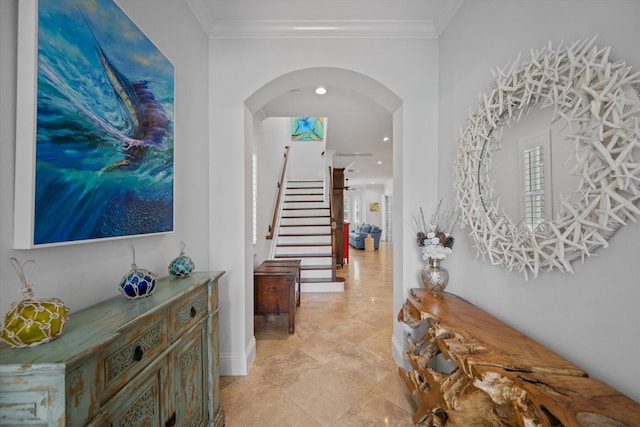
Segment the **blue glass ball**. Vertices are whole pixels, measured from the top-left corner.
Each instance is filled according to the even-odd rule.
[[[194,271],[195,265],[192,259],[185,255],[181,254],[171,262],[168,268],[170,274],[174,276],[179,278],[183,278],[187,277]]]
[[[156,275],[148,270],[142,269],[132,268],[122,279],[120,283],[120,291],[126,296],[131,299],[135,299],[145,297],[151,295],[155,289],[156,281]]]

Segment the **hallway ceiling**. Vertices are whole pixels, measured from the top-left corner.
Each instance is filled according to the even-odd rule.
[[[207,35],[212,39],[285,37],[294,38],[350,37],[366,38],[373,37],[438,38],[463,0],[186,0]],[[393,174],[392,141],[384,142],[383,137],[393,137],[392,114],[364,94],[344,88],[332,87],[319,76],[318,83],[328,89],[327,95],[319,96],[314,93],[315,86],[295,87],[268,102],[260,111],[262,118],[277,117],[314,116],[327,117],[327,152],[335,151],[334,167],[344,167],[351,188],[373,183],[380,184],[391,182]]]

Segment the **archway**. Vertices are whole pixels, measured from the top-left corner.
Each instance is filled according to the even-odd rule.
[[[402,157],[402,99],[382,83],[366,75],[350,70],[331,67],[319,67],[297,70],[284,74],[266,83],[245,100],[245,136],[244,141],[246,153],[252,153],[253,138],[249,133],[253,126],[254,120],[265,120],[268,116],[263,109],[269,102],[286,93],[300,88],[316,85],[320,82],[328,86],[347,89],[365,95],[383,108],[393,117],[393,194],[400,194],[402,189],[402,180],[399,173],[401,169]],[[400,231],[403,215],[402,203],[394,203],[393,208],[394,227],[399,231],[394,234],[393,242],[394,248],[393,265],[394,269],[393,290],[394,307],[399,306],[404,297],[402,259],[402,235]],[[394,324],[394,333],[390,343],[396,363],[400,364],[402,359],[402,349],[401,340],[402,328]],[[246,161],[244,174],[245,182],[252,182],[252,169]],[[250,277],[252,265],[247,263],[244,277]],[[244,308],[252,312],[253,308],[250,304]],[[247,234],[252,231],[247,229]]]

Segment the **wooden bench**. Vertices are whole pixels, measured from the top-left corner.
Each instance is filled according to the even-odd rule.
[[[432,426],[459,425],[525,426],[637,426],[640,422],[640,404],[600,381],[589,378],[587,372],[516,330],[503,323],[462,298],[446,293],[435,296],[422,289],[411,289],[411,294],[398,315],[398,320],[414,328],[426,326],[426,333],[420,337],[409,338],[409,345],[405,357],[412,366],[411,372],[400,368],[400,374],[417,401],[418,408],[414,416],[414,423]],[[454,364],[453,370],[437,370],[439,353]]]
[[[254,315],[288,315],[289,319],[289,333],[293,334],[295,330],[295,313],[299,300],[299,284],[300,270],[299,265],[295,266],[278,263],[274,263],[266,262],[257,267],[254,271]]]

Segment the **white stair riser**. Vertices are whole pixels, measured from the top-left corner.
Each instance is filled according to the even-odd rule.
[[[281,254],[331,254],[332,249],[331,246],[277,246],[276,249],[276,255]]]
[[[329,235],[323,236],[325,235],[319,236],[311,236],[302,235],[298,236],[279,236],[277,242],[278,244],[295,243],[308,243],[331,244],[331,236]]]
[[[306,292],[344,292],[344,282],[322,282],[318,283],[301,283],[301,292],[305,293]]]
[[[302,261],[300,265],[332,265],[332,259],[330,255],[325,257],[304,257],[298,258]],[[276,253],[275,259],[287,259],[285,260],[294,259],[289,257],[285,258],[279,258]]]
[[[294,234],[298,235],[311,234],[331,234],[331,227],[328,225],[324,226],[294,226],[280,227],[279,232],[281,234]]]
[[[332,271],[330,270],[301,270],[301,279],[324,279],[331,278],[332,276]]]
[[[289,218],[283,217],[281,220],[281,225],[297,225],[312,224],[316,225],[321,224],[330,225],[330,217],[307,217],[302,218]]]
[[[327,209],[326,215],[329,215],[329,207],[328,203],[320,201],[309,202],[291,201],[285,201],[283,208],[286,209]]]
[[[324,189],[322,188],[287,188],[285,192],[286,197],[287,196],[297,194],[311,194],[316,195],[322,197],[324,196]]]
[[[327,203],[328,205],[328,201],[324,200],[324,197],[321,195],[308,195],[304,194],[306,195],[285,195],[284,201],[285,203],[290,202],[308,202],[310,201]]]
[[[301,216],[322,217],[330,217],[330,209],[317,209],[291,210],[286,210],[286,206],[282,213],[282,218],[285,218],[289,216]]]

